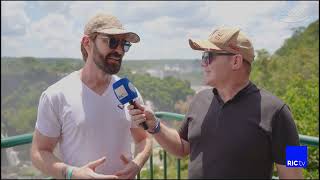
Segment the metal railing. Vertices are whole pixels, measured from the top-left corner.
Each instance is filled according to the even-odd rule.
[[[28,144],[32,142],[32,138],[33,134],[31,133],[27,133],[29,134],[24,134],[10,137],[2,138],[1,139],[1,149],[4,148],[8,148],[20,145]],[[155,114],[158,118],[168,120],[182,121],[183,120],[185,116],[181,114],[174,113],[168,112],[156,112]],[[317,148],[319,145],[319,138],[317,137],[308,136],[304,135],[299,135],[300,143],[302,145],[316,146]],[[163,178],[167,180],[167,152],[163,150]],[[153,156],[151,152],[151,155],[149,159],[149,179],[153,179],[154,174],[153,163]],[[180,171],[181,163],[179,158],[176,158],[176,169],[177,179],[181,179],[181,173]],[[138,175],[138,179],[140,179],[140,172]]]

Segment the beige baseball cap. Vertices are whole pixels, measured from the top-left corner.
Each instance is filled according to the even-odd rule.
[[[243,57],[245,59],[251,63],[254,59],[254,49],[251,42],[246,36],[243,32],[241,32],[239,28],[227,27],[219,27],[210,34],[208,40],[193,40],[189,39],[189,44],[191,48],[195,50],[210,51],[225,51],[236,54],[241,54]]]
[[[93,33],[102,33],[111,35],[126,34],[127,34],[127,36],[126,40],[133,43],[136,43],[140,41],[140,37],[135,33],[134,32],[130,32],[124,29],[123,26],[119,20],[114,16],[109,14],[99,13],[98,14],[91,18],[85,26],[84,31],[84,35],[89,35]]]

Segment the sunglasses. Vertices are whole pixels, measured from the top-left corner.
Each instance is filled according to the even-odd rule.
[[[108,41],[104,41],[109,47],[111,49],[116,49],[118,46],[120,44],[124,52],[128,52],[132,44],[129,42],[125,40],[114,38],[116,37],[110,36],[100,36],[100,38],[105,39],[109,40]]]
[[[215,52],[205,51],[202,56],[201,63],[202,66],[207,66],[218,56],[232,56],[236,54],[225,52]]]

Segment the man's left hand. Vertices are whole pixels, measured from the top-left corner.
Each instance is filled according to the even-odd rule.
[[[121,170],[115,173],[115,175],[119,177],[121,179],[134,179],[135,177],[139,172],[141,168],[140,167],[137,163],[132,160],[130,160],[123,155],[121,155],[120,158],[123,162],[125,165],[125,167]]]

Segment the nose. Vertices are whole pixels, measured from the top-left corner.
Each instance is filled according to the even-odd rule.
[[[118,43],[118,45],[115,50],[118,54],[123,55],[124,55],[124,52],[122,43]]]
[[[200,65],[203,69],[204,68],[208,67],[208,64],[206,62],[202,61],[200,61]]]

